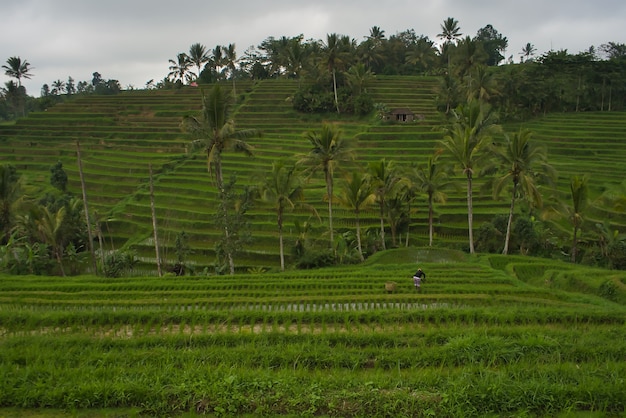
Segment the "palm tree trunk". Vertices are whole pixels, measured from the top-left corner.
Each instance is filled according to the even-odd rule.
[[[433,209],[432,194],[429,194],[428,204],[429,210],[428,218],[429,220],[429,246],[432,247],[433,243]]]
[[[472,176],[471,172],[468,172],[467,177],[467,194],[468,216],[468,228],[469,242],[470,254],[474,254],[473,231],[473,213],[472,190]]]
[[[280,260],[281,266],[281,271],[285,271],[284,253],[283,232],[282,212],[282,208],[280,208],[278,214],[278,219],[279,241]]]
[[[59,265],[62,276],[65,277],[66,275],[64,271],[61,255],[60,257],[60,252],[56,247],[54,251],[58,263]]]
[[[86,185],[83,172],[79,141],[76,141],[77,153],[77,160],[82,193],[85,216],[88,235],[88,243],[92,261],[92,267],[95,275],[98,275],[96,258],[95,253],[91,228],[88,203],[86,191]]]
[[[361,239],[360,228],[359,211],[355,209],[356,230],[357,241],[357,245],[361,261],[364,261],[364,255],[363,255]]]
[[[333,228],[332,213],[332,196],[333,190],[332,177],[328,168],[324,168],[327,189],[328,201],[329,226],[330,241],[331,249],[333,248],[334,244]]]
[[[578,227],[575,223],[574,227],[573,236],[572,248],[571,255],[571,259],[572,263],[576,263],[577,249],[577,239]]]
[[[338,115],[340,113],[338,101],[337,87],[336,80],[336,73],[334,67],[332,71],[333,79],[334,97],[337,111]]]
[[[380,207],[379,211],[380,219],[381,242],[383,250],[386,250],[385,236],[384,219],[384,202],[382,199],[379,206]]]
[[[160,253],[157,229],[156,209],[155,208],[154,193],[153,176],[152,165],[153,164],[149,163],[149,184],[150,202],[153,231],[154,242],[156,258],[157,268],[158,277],[162,277],[162,270]]]
[[[510,207],[509,215],[507,223],[507,229],[505,239],[504,248],[502,254],[508,254],[510,238],[512,225],[512,221],[514,210],[516,191],[517,187],[517,183],[514,183],[511,202]]]

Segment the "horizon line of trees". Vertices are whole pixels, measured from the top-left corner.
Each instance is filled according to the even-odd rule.
[[[331,33],[323,40],[305,39],[302,34],[294,37],[266,38],[256,47],[251,47],[238,57],[235,44],[217,45],[212,50],[200,43],[191,44],[188,52],[181,52],[169,61],[169,73],[160,81],[149,80],[143,88],[150,89],[180,88],[184,85],[230,80],[236,98],[236,79],[292,78],[322,87],[323,94],[332,92],[331,104],[324,94],[326,105],[316,108],[300,103],[299,111],[342,111],[340,100],[343,93],[344,111],[362,113],[372,110],[372,103],[359,103],[357,98],[366,92],[368,82],[374,75],[434,75],[443,77],[439,106],[449,110],[464,102],[468,92],[460,90],[460,85],[469,85],[491,104],[503,108],[502,118],[517,118],[553,111],[622,110],[626,104],[626,44],[611,41],[571,55],[567,50],[548,51],[539,56],[533,43],[525,44],[519,52],[520,64],[514,64],[513,55],[505,56],[509,40],[490,24],[478,30],[475,36],[463,35],[458,21],[450,16],[441,23],[440,44],[410,29],[388,36],[379,26],[373,26],[361,42],[346,35]],[[29,62],[18,57],[10,57],[2,67],[8,76],[18,81],[8,81],[0,91],[0,120],[21,117],[30,111],[43,109],[66,97],[76,94],[114,94],[122,90],[118,80],[103,80],[96,71],[91,82],[75,82],[71,76],[65,81],[59,79],[43,86],[39,100],[28,96],[20,80],[32,78],[32,68]]]

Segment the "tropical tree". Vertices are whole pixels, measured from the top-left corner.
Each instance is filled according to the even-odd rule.
[[[353,144],[351,140],[345,138],[342,133],[335,125],[323,124],[320,131],[310,131],[305,133],[305,137],[310,143],[312,147],[309,153],[299,159],[298,164],[305,167],[304,173],[310,176],[321,170],[324,175],[324,179],[326,186],[326,197],[328,201],[329,233],[330,235],[330,245],[332,249],[334,241],[333,232],[332,212],[334,172],[344,164],[353,161],[355,157]]]
[[[522,49],[520,53],[522,64],[525,60],[526,62],[530,61],[535,54],[536,53],[536,49],[534,45],[530,43],[527,43]]]
[[[352,210],[355,216],[356,229],[357,247],[361,261],[364,261],[364,257],[362,247],[360,224],[360,212],[365,209],[375,202],[376,196],[374,193],[370,177],[361,173],[360,171],[355,171],[344,177],[341,183],[340,193],[337,197],[339,204]]]
[[[174,80],[180,80],[183,84],[188,77],[188,73],[192,63],[186,53],[179,53],[176,60],[169,59],[170,64],[168,78]]]
[[[294,210],[298,205],[304,205],[303,201],[304,197],[304,189],[302,185],[302,178],[298,175],[295,165],[290,167],[280,160],[272,164],[272,170],[269,174],[260,188],[260,199],[264,202],[273,205],[277,218],[281,271],[285,271],[285,264],[283,235],[284,215],[286,211]]]
[[[225,192],[222,167],[222,153],[227,150],[244,153],[249,156],[253,156],[252,147],[245,140],[259,137],[261,134],[259,130],[254,129],[236,130],[230,112],[230,101],[219,84],[215,84],[207,96],[203,92],[202,103],[202,111],[200,117],[188,116],[183,119],[183,128],[197,139],[192,140],[192,150],[204,148],[207,155],[207,167],[209,174],[213,175],[220,200],[224,199]],[[227,257],[229,261],[231,274],[234,274],[234,262],[232,258],[233,254],[228,252]],[[229,235],[226,222],[224,233],[227,239]]]
[[[584,222],[584,213],[588,204],[588,178],[585,176],[579,176],[575,175],[570,179],[571,206],[566,206],[568,217],[573,227],[573,231],[571,257],[571,261],[575,263],[576,262],[578,243],[578,233],[581,229]]]
[[[462,35],[460,31],[460,27],[458,25],[458,21],[452,17],[448,17],[440,26],[442,31],[436,36],[444,41],[442,48],[442,52],[447,51],[447,56],[448,76],[450,73],[450,45],[456,42]]]
[[[496,117],[490,106],[474,99],[464,106],[460,106],[455,114],[455,119],[451,126],[445,130],[443,139],[439,143],[456,165],[460,167],[467,180],[468,231],[469,235],[469,245],[470,253],[474,254],[473,229],[473,179],[477,168],[490,156],[485,151],[486,146],[493,134],[499,131],[500,127],[496,123]]]
[[[403,177],[393,161],[388,161],[385,158],[368,164],[368,173],[370,174],[377,202],[379,206],[380,229],[381,243],[383,249],[386,249],[384,220],[386,215],[387,201],[389,199],[395,198],[401,187],[406,186],[406,179]]]
[[[429,246],[433,246],[434,226],[434,203],[445,203],[447,199],[446,189],[450,187],[453,183],[450,178],[448,166],[442,162],[438,162],[439,152],[430,157],[425,165],[421,165],[414,169],[412,173],[411,179],[416,188],[427,195],[428,209],[429,242]]]
[[[511,135],[505,135],[505,141],[502,148],[494,147],[496,157],[499,161],[499,165],[504,170],[494,183],[494,196],[498,196],[505,186],[512,183],[511,196],[503,254],[508,254],[516,198],[525,198],[533,205],[541,207],[543,202],[538,182],[543,179],[552,180],[557,176],[553,167],[547,161],[547,151],[544,147],[536,146],[531,142],[532,132],[525,129]]]
[[[223,53],[223,63],[227,70],[232,81],[233,85],[233,97],[236,97],[236,87],[235,82],[237,58],[235,44],[230,44],[226,47],[222,47]]]
[[[188,57],[191,64],[195,65],[197,69],[197,76],[199,76],[202,70],[202,66],[208,62],[209,60],[208,52],[205,46],[199,43],[195,43],[190,46]]]
[[[21,85],[21,78],[30,79],[32,75],[30,72],[31,71],[30,64],[27,60],[22,61],[21,57],[11,57],[6,60],[7,64],[2,66],[7,76],[17,79],[19,88]]]
[[[336,74],[337,70],[343,68],[347,60],[347,47],[351,45],[351,41],[349,37],[333,33],[331,34],[327,34],[327,38],[322,47],[322,62],[326,69],[332,74],[334,98],[337,111],[337,113],[340,113],[337,90],[337,83]]]

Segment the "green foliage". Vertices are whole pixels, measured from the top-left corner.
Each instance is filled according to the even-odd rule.
[[[63,165],[61,161],[59,161],[50,168],[50,184],[62,192],[65,192],[67,187],[68,178],[66,173],[63,169]]]
[[[103,270],[106,277],[113,278],[117,278],[128,274],[133,268],[137,262],[135,254],[133,251],[118,250],[107,254],[104,260]]]

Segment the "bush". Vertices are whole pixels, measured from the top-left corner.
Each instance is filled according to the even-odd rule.
[[[336,264],[336,260],[335,256],[331,250],[325,250],[315,251],[306,251],[300,259],[296,263],[297,268],[302,269],[313,269],[323,267],[331,266]]]
[[[128,251],[116,251],[109,254],[105,257],[103,269],[106,277],[113,278],[121,277],[126,272],[130,271],[137,262],[134,252]]]

